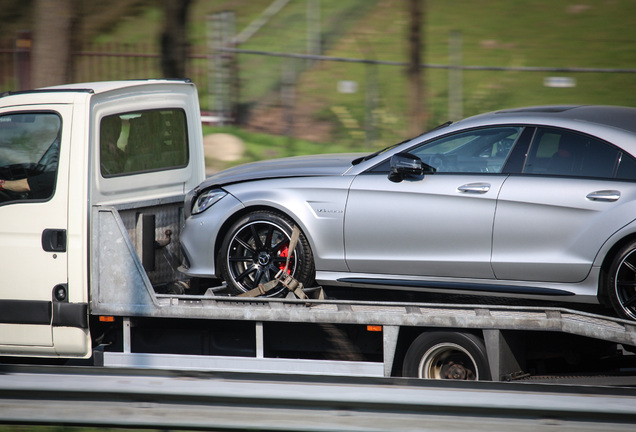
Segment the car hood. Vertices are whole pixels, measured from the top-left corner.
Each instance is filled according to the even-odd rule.
[[[242,165],[222,171],[206,179],[198,188],[199,190],[211,187],[253,180],[272,178],[318,176],[336,176],[345,174],[352,166],[352,162],[357,158],[366,154],[354,153],[337,154],[302,156],[256,162]]]

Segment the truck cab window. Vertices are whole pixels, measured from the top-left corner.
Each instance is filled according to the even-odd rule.
[[[100,122],[100,169],[103,177],[112,177],[180,168],[185,167],[188,162],[188,149],[186,125],[186,117],[184,111],[179,109],[164,109],[124,113],[103,117]]]
[[[58,165],[61,127],[61,119],[56,113],[16,113],[0,116],[0,203],[28,200],[45,200],[51,197],[54,192]]]

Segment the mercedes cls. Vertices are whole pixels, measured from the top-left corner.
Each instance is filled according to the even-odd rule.
[[[186,218],[181,240],[184,253],[183,271],[190,277],[224,279],[230,292],[238,294],[274,279],[290,260],[286,272],[307,286],[314,283],[331,286],[392,288],[607,304],[621,317],[636,320],[636,108],[606,106],[546,106],[498,111],[447,124],[417,137],[369,155],[347,154],[300,157],[251,163],[213,175],[186,196]],[[290,238],[294,225],[300,229],[299,241],[290,256]],[[282,291],[282,286],[269,292],[274,296]]]

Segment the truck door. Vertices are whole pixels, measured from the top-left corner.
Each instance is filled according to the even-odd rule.
[[[52,332],[55,291],[65,290],[67,282],[67,253],[68,173],[69,148],[72,112],[70,106],[60,105],[38,106],[36,110],[31,106],[4,108],[0,110],[0,344],[2,353],[52,353]]]

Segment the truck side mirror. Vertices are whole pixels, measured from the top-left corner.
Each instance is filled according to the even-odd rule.
[[[426,174],[430,174],[435,173],[436,169],[422,162],[420,158],[412,154],[405,152],[399,153],[392,156],[390,162],[390,169],[391,171],[388,177],[392,182],[399,182],[410,176],[420,176]]]

